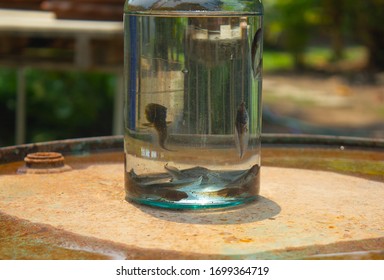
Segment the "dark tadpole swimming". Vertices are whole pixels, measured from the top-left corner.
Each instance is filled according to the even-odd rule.
[[[182,188],[189,187],[194,187],[198,186],[202,183],[203,177],[201,176],[192,178],[184,176],[183,179],[176,179],[173,175],[169,173],[153,175],[141,176],[137,175],[132,168],[127,177],[128,181],[127,182],[129,186],[129,192],[137,196],[154,197],[160,199],[165,199],[169,201],[179,201],[188,197],[188,194],[185,192],[178,189]]]
[[[167,119],[167,108],[164,106],[159,104],[153,103],[151,103],[146,106],[145,111],[146,117],[149,123],[153,125],[157,132],[158,136],[159,145],[164,149],[168,150],[165,146],[166,141],[168,137],[167,126],[166,117]]]
[[[239,196],[245,193],[254,192],[256,192],[252,194],[256,195],[258,190],[254,187],[257,183],[258,178],[260,169],[260,166],[256,164],[256,165],[253,166],[241,176],[232,182],[228,184],[221,190],[217,192],[217,195],[227,197]]]
[[[235,128],[235,141],[237,148],[238,149],[240,158],[242,158],[248,146],[249,136],[248,122],[249,120],[248,113],[246,109],[245,104],[246,103],[242,102],[239,107],[237,111],[236,117]]]

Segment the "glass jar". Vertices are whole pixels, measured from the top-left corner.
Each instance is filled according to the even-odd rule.
[[[261,119],[263,8],[260,0],[128,0],[125,5],[124,15],[125,57],[125,187],[127,200],[148,205],[174,209],[196,209],[234,206],[255,200],[259,194],[260,184],[260,153]]]

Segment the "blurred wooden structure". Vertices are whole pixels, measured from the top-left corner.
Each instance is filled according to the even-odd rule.
[[[0,0],[0,8],[11,9],[36,10],[41,10],[53,12],[58,19],[69,19],[92,20],[99,20],[118,21],[122,20],[122,12],[125,0]]]
[[[10,67],[16,67],[18,71],[18,82],[16,128],[16,145],[25,142],[25,109],[26,105],[24,72],[26,67],[65,70],[103,71],[115,74],[118,82],[116,88],[113,128],[113,134],[122,134],[123,128],[123,40],[123,21],[71,20],[57,19],[54,12],[0,9],[0,65]],[[124,10],[121,6],[121,16]],[[39,2],[32,0],[27,2]]]
[[[39,10],[41,7],[41,2],[42,4],[43,0],[0,0],[0,8],[11,9],[15,9],[34,10]]]
[[[117,21],[122,20],[123,14],[122,12],[125,0],[50,0],[42,1],[41,8],[44,10],[51,11],[55,13],[57,18],[61,19],[65,19],[100,20],[107,20]]]

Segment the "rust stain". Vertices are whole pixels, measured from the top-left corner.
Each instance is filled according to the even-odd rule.
[[[249,243],[255,241],[251,238],[244,238],[239,240],[241,241],[239,242],[245,243]]]
[[[224,238],[225,243],[231,243],[229,244],[240,243],[250,243],[254,241],[252,238],[239,238],[237,237],[232,235],[232,236]]]

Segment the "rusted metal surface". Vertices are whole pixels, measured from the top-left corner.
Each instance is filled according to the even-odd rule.
[[[2,164],[21,161],[30,153],[43,152],[59,152],[65,155],[84,155],[92,153],[112,151],[123,151],[123,136],[108,136],[106,137],[99,137],[89,138],[73,139],[40,143],[29,144],[0,148],[0,165]]]
[[[101,138],[70,140],[0,149],[3,162],[0,166],[0,217],[2,226],[0,230],[0,258],[11,259],[213,259],[384,259],[384,207],[381,200],[384,195],[384,150],[378,146],[348,144],[345,139],[333,139],[333,145],[321,144],[320,140],[314,145],[283,144],[289,139],[265,139],[262,150],[261,195],[258,201],[241,207],[217,211],[168,211],[129,203],[124,200],[124,158],[122,137]],[[48,150],[65,153],[66,163],[73,168],[69,172],[50,174],[17,174],[17,169],[24,164],[22,160],[27,153],[36,150]],[[6,159],[6,155],[12,155],[13,161]]]
[[[294,147],[300,147],[304,146],[307,147],[311,146],[316,147],[337,147],[342,149],[346,148],[355,149],[367,149],[371,150],[373,149],[384,150],[384,139],[374,138],[345,137],[318,135],[288,134],[262,134],[262,142],[264,146],[271,145],[275,146]]]
[[[73,154],[71,155],[93,153],[100,151],[122,151],[124,145],[122,136],[107,136],[105,137],[98,137],[74,139],[29,144],[0,148],[0,164],[14,162],[22,160],[28,153],[41,152],[53,152],[58,151],[66,155]],[[263,147],[271,147],[294,148],[299,147],[314,148],[319,147],[334,148],[348,151],[352,149],[384,151],[384,139],[373,139],[346,137],[318,136],[306,135],[276,134],[262,134],[262,141]]]
[[[35,153],[30,153],[24,158],[25,166],[18,169],[18,173],[42,174],[63,172],[71,170],[71,167],[65,164],[63,155],[61,153],[53,152],[39,152]]]

